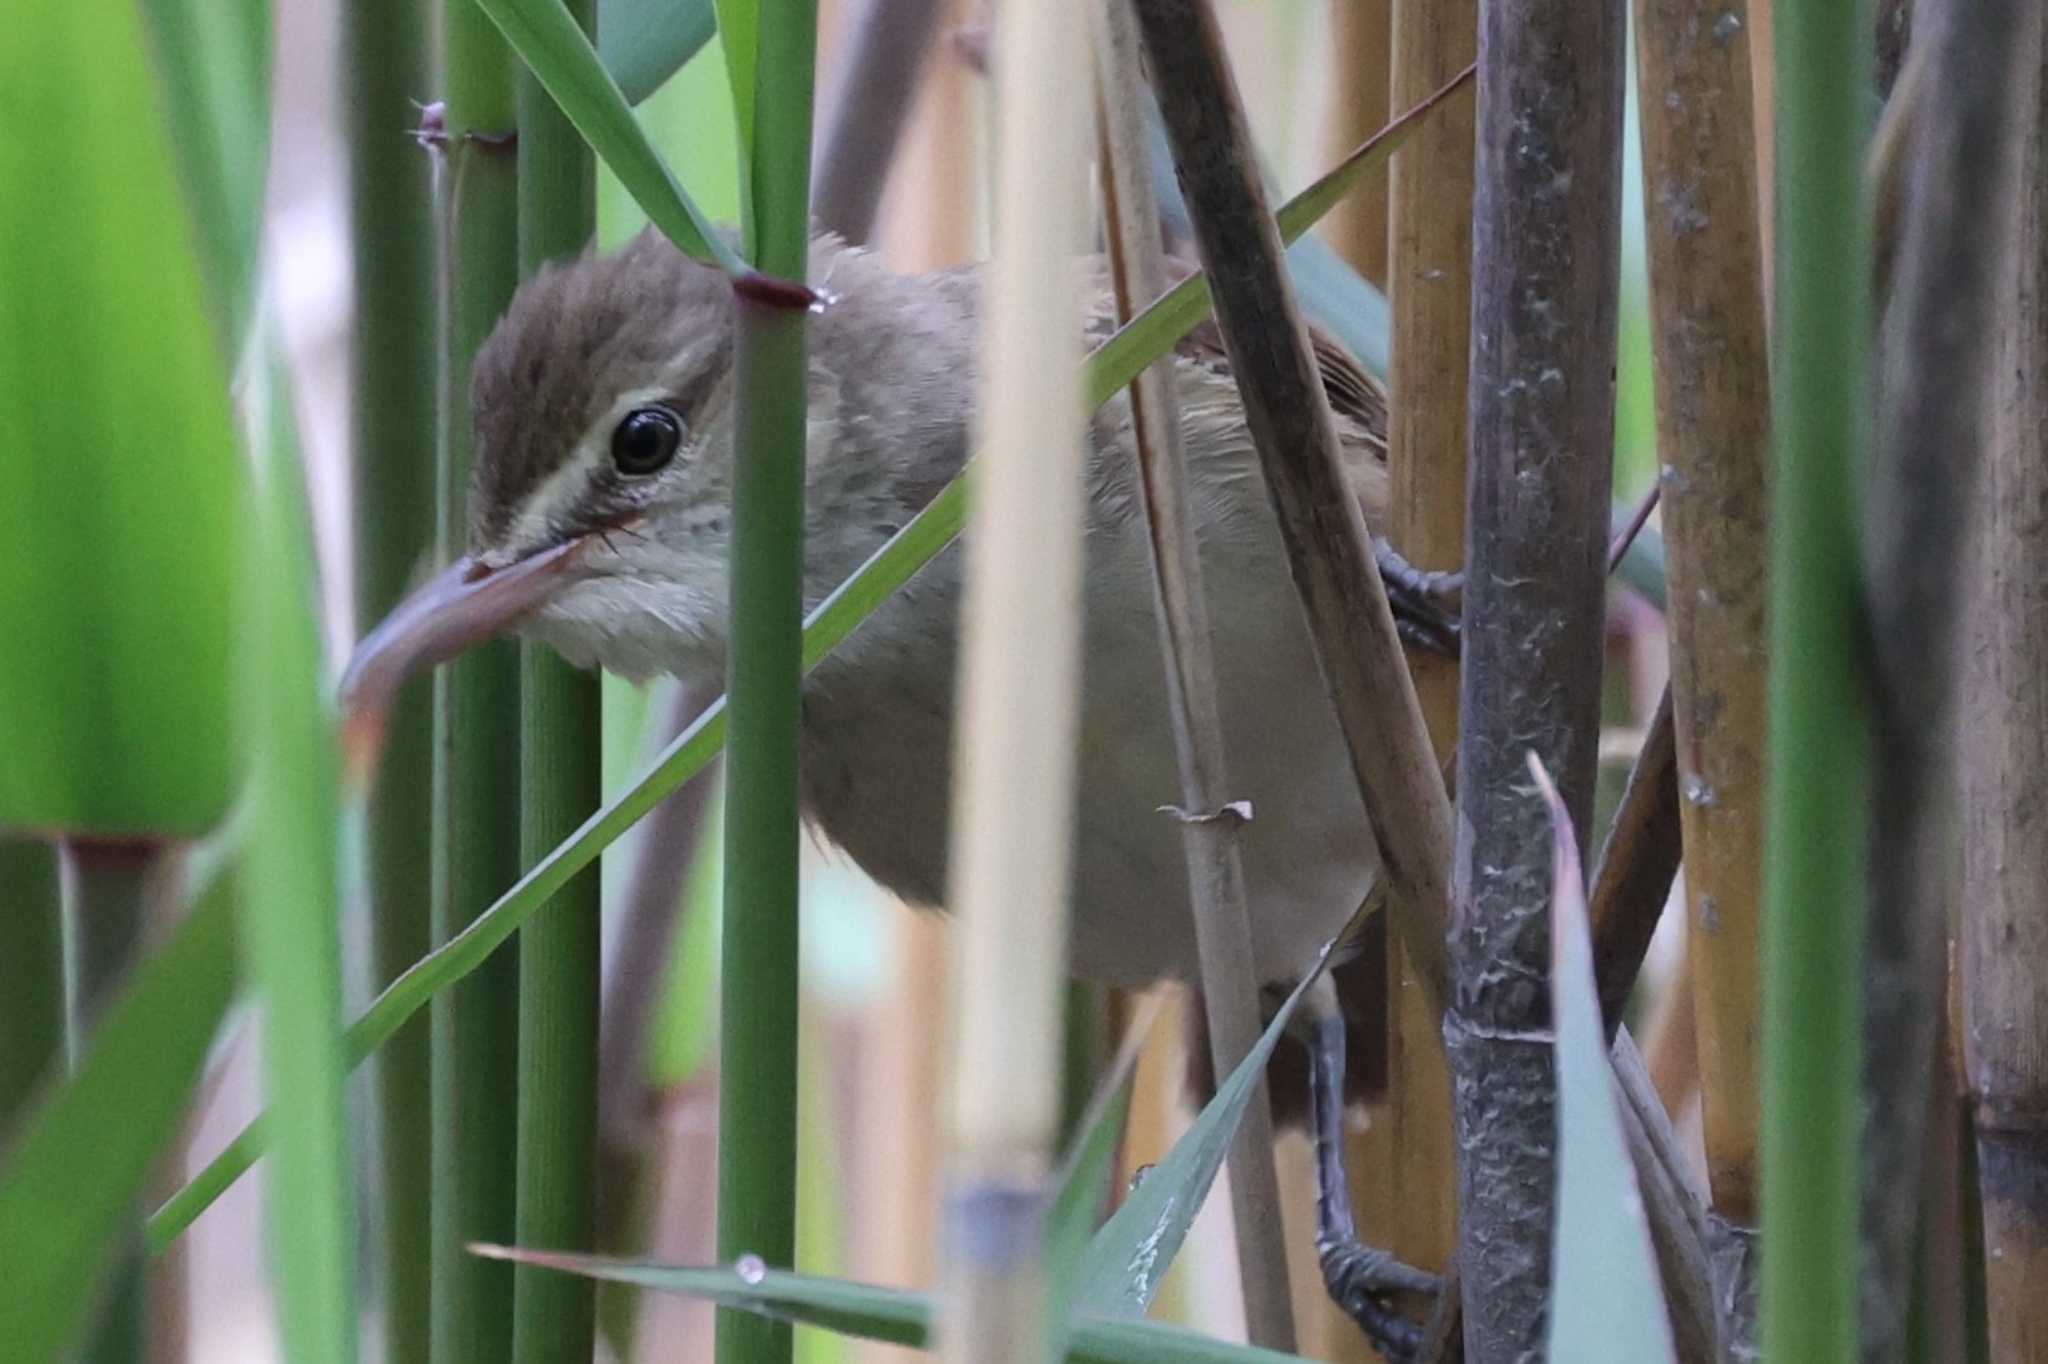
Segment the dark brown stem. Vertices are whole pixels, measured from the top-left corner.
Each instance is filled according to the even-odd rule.
[[[1871,487],[1865,556],[1873,664],[1868,973],[1865,1001],[1864,1358],[1889,1361],[1903,1356],[1919,1200],[1902,1192],[1918,1189],[1926,1144],[1926,1097],[1943,994],[1948,882],[1951,878],[1952,703],[1960,637],[1957,626],[1991,362],[2011,214],[1998,211],[2014,165],[2015,89],[2038,58],[2037,7],[2020,0],[1931,0],[1917,17],[1930,64],[1917,120],[1898,280],[1883,374],[1885,420]]]
[[[1680,802],[1671,691],[1666,686],[1610,827],[1590,896],[1596,983],[1608,1039],[1616,1037],[1644,958],[1664,908],[1681,859]]]
[[[1461,830],[1450,936],[1453,987],[1444,1027],[1456,1094],[1465,1339],[1472,1359],[1487,1362],[1539,1357],[1545,1340],[1555,1184],[1555,1089],[1549,996],[1550,823],[1525,778],[1531,749],[1556,777],[1582,847],[1588,829],[1598,738],[1615,352],[1624,20],[1619,0],[1567,5],[1488,0],[1481,5],[1470,394],[1471,449],[1458,825]]]
[[[1138,0],[1137,12],[1216,313],[1299,591],[1382,856],[1396,932],[1439,1001],[1445,974],[1442,934],[1450,844],[1449,808],[1362,519],[1343,477],[1327,399],[1321,388],[1300,309],[1282,269],[1279,233],[1264,199],[1241,106],[1225,61],[1212,12],[1201,0]]]

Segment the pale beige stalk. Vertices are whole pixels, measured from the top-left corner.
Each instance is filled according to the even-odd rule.
[[[1132,430],[1150,549],[1170,715],[1178,763],[1189,886],[1214,1075],[1226,1077],[1254,1046],[1261,1031],[1252,937],[1238,833],[1242,821],[1227,808],[1239,797],[1228,776],[1209,612],[1191,510],[1181,421],[1171,355],[1145,370],[1131,387]],[[1122,323],[1164,292],[1169,283],[1145,146],[1142,61],[1134,19],[1126,0],[1111,0],[1093,6],[1104,204],[1115,308]],[[1270,1109],[1263,1076],[1230,1145],[1228,1185],[1249,1340],[1268,1349],[1292,1350],[1295,1338]]]
[[[949,1108],[952,1132],[941,1331],[944,1357],[979,1364],[1043,1359],[1038,1199],[1057,1125],[1079,672],[1083,428],[1079,294],[1071,275],[1084,228],[1087,102],[1071,96],[1088,81],[1086,21],[1079,0],[1030,0],[1006,8],[997,59],[998,153],[994,254],[986,305],[983,465],[967,562],[949,902],[958,915],[956,1021]]]

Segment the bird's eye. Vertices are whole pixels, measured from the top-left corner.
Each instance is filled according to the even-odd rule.
[[[612,459],[622,474],[641,476],[656,473],[668,464],[677,452],[683,437],[682,422],[672,411],[659,405],[634,409],[622,419],[613,434],[611,443]]]

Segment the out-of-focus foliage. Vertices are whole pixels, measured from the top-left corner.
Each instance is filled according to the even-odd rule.
[[[9,759],[0,766],[0,825],[109,834],[200,834],[221,817],[235,779],[229,725],[230,654],[241,478],[219,345],[202,290],[192,227],[134,6],[123,0],[23,0],[0,47],[0,118],[18,132],[0,146],[0,438],[0,630],[10,661],[0,672],[0,731],[9,735]]]

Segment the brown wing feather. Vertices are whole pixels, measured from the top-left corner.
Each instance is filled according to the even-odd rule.
[[[1359,499],[1369,523],[1379,525],[1388,498],[1386,434],[1389,404],[1384,386],[1356,360],[1336,338],[1311,322],[1308,327],[1312,352],[1335,419],[1348,482]],[[1227,376],[1230,368],[1219,327],[1212,318],[1197,325],[1176,349],[1184,357]]]

